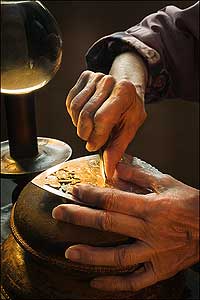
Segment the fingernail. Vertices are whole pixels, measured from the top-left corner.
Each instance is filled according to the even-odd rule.
[[[86,148],[89,152],[94,151],[98,150],[96,149],[97,147],[97,145],[93,143],[94,144],[88,143],[86,144]]]
[[[62,220],[63,218],[63,212],[61,208],[57,207],[55,207],[52,212],[52,217],[55,219]]]
[[[75,261],[79,261],[81,256],[80,255],[80,251],[78,250],[73,249],[73,250],[69,248],[68,248],[65,253],[65,257],[70,260]]]
[[[103,282],[104,281],[100,278],[95,278],[90,282],[90,286],[94,288],[102,288]]]

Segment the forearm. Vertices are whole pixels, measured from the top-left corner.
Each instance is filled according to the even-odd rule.
[[[109,74],[111,74],[116,80],[118,82],[125,79],[131,81],[134,85],[136,88],[137,93],[140,97],[143,101],[144,100],[144,96],[147,83],[148,77],[147,69],[143,60],[137,53],[133,52],[124,52],[116,57],[111,67]]]
[[[168,6],[146,17],[139,23],[125,31],[117,32],[100,39],[91,46],[86,55],[87,66],[90,71],[97,72],[101,72],[108,74],[111,68],[114,58],[119,56],[123,53],[134,51],[143,57],[148,67],[148,84],[145,91],[145,103],[167,98],[173,99],[177,97],[189,100],[199,100],[199,87],[198,83],[199,67],[198,45],[199,41],[198,25],[199,5],[199,1],[195,4],[188,8],[182,10],[174,6]]]

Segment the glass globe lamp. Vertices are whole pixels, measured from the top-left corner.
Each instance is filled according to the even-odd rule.
[[[54,18],[48,10],[38,1],[1,1],[1,94],[4,98],[5,104],[8,134],[8,141],[1,142],[1,175],[12,175],[37,173],[66,160],[71,156],[71,150],[70,146],[56,139],[37,137],[36,131],[35,110],[35,91],[41,88],[49,82],[54,76],[58,70],[61,63],[62,51],[62,41],[60,32],[57,24]]]

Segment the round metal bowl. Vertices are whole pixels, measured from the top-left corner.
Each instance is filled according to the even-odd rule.
[[[184,280],[182,272],[171,279],[159,283],[136,293],[128,292],[120,292],[115,293],[99,291],[90,287],[89,283],[91,279],[100,275],[108,275],[127,274],[139,271],[141,265],[136,265],[123,268],[119,268],[104,266],[99,266],[85,265],[72,262],[66,259],[64,255],[66,248],[77,243],[105,247],[130,243],[134,243],[134,239],[125,236],[110,232],[105,232],[58,221],[52,218],[52,209],[58,205],[64,203],[72,203],[70,197],[63,197],[51,193],[41,188],[30,182],[23,190],[13,208],[11,214],[10,225],[12,233],[2,246],[2,289],[4,296],[10,299],[118,299],[180,299],[184,288]],[[86,178],[93,184],[96,184],[100,173],[98,156],[94,155],[69,161],[59,165],[58,169],[62,169],[64,165],[78,172],[80,178]],[[131,187],[118,182],[113,182],[108,185],[118,188],[127,190]],[[132,186],[131,189],[143,192],[140,189]],[[86,176],[89,167],[90,177]],[[81,177],[80,170],[83,172],[83,177]],[[95,164],[96,169],[91,171]]]

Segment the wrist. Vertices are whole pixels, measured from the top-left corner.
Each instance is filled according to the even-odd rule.
[[[126,52],[117,56],[113,62],[112,66],[109,73],[111,75],[115,78],[116,82],[118,82],[125,79],[131,81],[134,85],[136,89],[136,91],[139,97],[144,101],[144,97],[147,83],[148,79],[148,74],[147,69],[143,60],[136,52]]]

